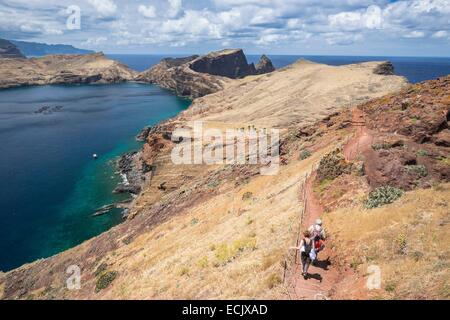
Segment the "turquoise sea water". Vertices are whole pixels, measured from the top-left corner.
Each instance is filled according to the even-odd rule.
[[[122,153],[139,149],[141,145],[134,138],[142,128],[173,116],[188,107],[190,101],[176,97],[171,92],[149,85],[128,83],[113,85],[49,86],[0,90],[0,270],[5,271],[36,259],[49,256],[78,244],[110,228],[122,220],[121,210],[115,209],[103,216],[92,217],[93,213],[102,206],[126,199],[127,195],[113,195],[112,191],[121,178],[115,172],[114,162]],[[36,113],[38,109],[46,106],[63,108],[48,114]],[[98,161],[91,158],[94,153],[99,155]]]

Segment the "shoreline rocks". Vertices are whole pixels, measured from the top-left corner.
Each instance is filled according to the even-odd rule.
[[[386,61],[386,62],[379,64],[373,71],[374,74],[383,75],[395,75],[394,68],[393,64],[389,61]]]
[[[141,142],[145,142],[147,139],[152,129],[152,127],[147,126],[149,127],[144,127],[139,134],[135,137],[136,141]]]
[[[146,169],[142,162],[140,158],[141,152],[135,151],[123,154],[117,161],[117,165],[119,172],[122,176],[124,181],[117,186],[113,191],[113,193],[120,194],[124,193],[128,193],[134,195],[138,195],[141,191],[143,182],[145,178]]]

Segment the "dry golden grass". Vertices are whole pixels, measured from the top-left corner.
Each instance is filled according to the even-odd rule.
[[[361,209],[363,207],[346,208],[325,215],[325,223],[333,237],[333,242],[336,247],[337,255],[342,258],[346,257],[346,262],[363,274],[369,265],[377,265],[381,268],[382,276],[382,289],[371,292],[371,298],[394,299],[450,299],[449,249],[450,237],[450,184],[444,184],[433,189],[419,190],[407,193],[398,201],[390,205],[370,210]]]
[[[366,101],[397,91],[406,86],[407,82],[405,78],[397,76],[384,76],[373,74],[373,70],[380,62],[373,62],[335,67],[306,61],[299,61],[287,67],[268,74],[247,77],[241,79],[228,82],[224,90],[195,100],[191,108],[184,113],[188,120],[199,120],[217,123],[222,125],[231,123],[250,124],[260,128],[269,127],[285,128],[294,123],[303,124],[311,124],[337,110],[343,107],[354,106]]]
[[[245,185],[235,188],[231,188],[229,192],[221,193],[145,233],[107,259],[110,267],[117,271],[119,275],[109,288],[97,295],[96,298],[131,299],[239,299],[286,298],[284,286],[280,283],[283,275],[283,262],[288,248],[294,244],[299,221],[300,208],[299,193],[300,184],[305,174],[323,153],[319,151],[306,161],[297,161],[281,168],[280,173],[275,176],[258,176]],[[251,193],[251,197],[243,196]]]

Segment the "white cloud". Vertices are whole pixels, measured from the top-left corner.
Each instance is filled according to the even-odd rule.
[[[155,7],[150,5],[151,6],[139,5],[138,10],[138,12],[144,16],[144,17],[149,18],[155,18],[156,16],[156,9]]]
[[[111,0],[89,0],[89,2],[96,10],[100,15],[102,17],[110,17],[114,15],[117,11],[117,5]]]
[[[435,32],[432,36],[432,37],[437,39],[446,38],[449,34],[448,32],[444,30],[442,30]]]
[[[183,34],[187,37],[203,36],[207,36],[213,39],[221,38],[221,28],[219,24],[214,23],[214,16],[211,12],[207,11],[201,11],[187,10],[183,16],[179,19],[174,19],[168,20],[162,23],[160,30],[160,32],[164,33],[175,34]]]
[[[325,34],[327,43],[331,45],[335,45],[346,46],[351,45],[355,43],[361,42],[363,40],[363,36],[361,34],[357,34],[351,33],[353,34],[345,33],[341,33],[337,32],[339,33],[329,33]]]
[[[425,34],[423,31],[419,31],[415,30],[416,31],[412,31],[403,35],[403,37],[408,38],[422,38],[426,35]]]
[[[93,38],[89,38],[82,44],[90,46],[94,45],[95,46],[106,42],[109,39],[106,37],[101,36],[99,37]]]
[[[314,0],[168,0],[161,1],[153,0],[126,1],[106,0],[78,0],[76,4],[82,8],[82,29],[75,32],[65,32],[66,9],[74,0],[0,0],[0,34],[5,37],[77,44],[87,43],[99,50],[115,51],[117,46],[144,46],[150,44],[157,46],[184,46],[191,52],[223,46],[238,46],[252,48],[256,46],[267,46],[272,49],[281,51],[285,48],[297,48],[300,52],[309,46],[320,49],[343,45],[361,47],[358,43],[367,43],[369,49],[374,42],[380,47],[412,44],[421,41],[428,41],[435,46],[440,43],[447,44],[450,36],[450,0],[405,0],[392,2],[387,0],[346,0],[321,2]]]
[[[168,0],[169,5],[168,16],[172,18],[174,18],[178,16],[181,13],[182,9],[182,0]]]
[[[366,28],[369,29],[381,29],[383,22],[382,12],[381,8],[375,5],[371,5],[365,10],[345,12],[341,12],[337,14],[329,15],[328,18],[331,27],[335,29],[352,31],[350,30],[358,30]]]

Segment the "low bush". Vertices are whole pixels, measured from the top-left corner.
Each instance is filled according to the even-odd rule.
[[[409,165],[404,167],[406,169],[408,173],[416,175],[420,177],[426,177],[428,174],[428,172],[425,166],[423,165]]]
[[[312,153],[308,150],[303,150],[300,154],[299,158],[300,160],[304,160],[312,156]]]
[[[389,186],[384,186],[376,189],[371,192],[370,193],[365,203],[365,207],[369,209],[376,208],[388,204],[392,203],[403,195],[403,191],[397,188]]]
[[[118,274],[116,271],[108,271],[108,272],[101,273],[103,274],[98,278],[96,285],[96,292],[98,292],[108,287],[116,278]]]

